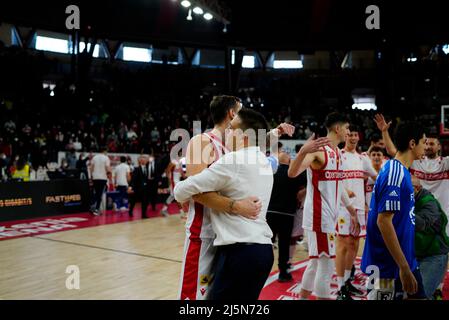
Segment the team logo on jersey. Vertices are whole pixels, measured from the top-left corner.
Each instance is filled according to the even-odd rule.
[[[336,156],[335,152],[331,151],[329,154],[329,157],[332,159],[334,159]]]
[[[211,280],[209,276],[207,275],[201,275],[200,278],[200,285],[204,286],[209,284]]]
[[[340,224],[344,224],[345,223],[345,219],[344,218],[340,218],[339,221]]]
[[[335,238],[333,234],[329,234],[329,239],[330,241],[334,241]]]
[[[204,296],[206,292],[206,290],[204,287],[200,289],[201,294]]]
[[[391,197],[398,197],[398,195],[394,189],[389,195]]]

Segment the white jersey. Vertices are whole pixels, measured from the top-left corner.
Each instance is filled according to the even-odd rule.
[[[204,206],[191,200],[189,204],[189,210],[186,225],[186,238],[184,248],[184,255],[179,296],[180,300],[202,300],[207,299],[214,276],[214,259],[217,248],[213,246],[213,242],[216,236],[212,228],[211,215],[211,210]],[[217,137],[211,133],[204,134],[210,141],[214,150],[214,158],[212,163],[216,162],[222,155],[229,152],[222,141]]]
[[[343,189],[342,178],[344,173],[341,169],[341,159],[340,150],[333,150],[330,146],[325,146],[323,150],[324,152],[325,162],[321,170],[316,170],[309,167],[307,170],[307,189],[303,217],[303,228],[307,230],[322,233],[334,233],[336,227],[337,213],[341,200],[341,193]]]
[[[108,180],[106,167],[110,165],[110,161],[109,157],[104,154],[97,154],[92,158],[91,163],[94,167],[92,173],[91,173],[93,181],[94,180]]]
[[[369,177],[365,185],[365,196],[366,204],[368,207],[369,209],[371,203],[372,195],[375,183],[375,180],[370,177]]]
[[[176,159],[172,160],[172,164],[174,165],[171,170],[171,177],[169,183],[170,181],[170,188],[173,189],[176,184],[181,180],[182,172],[182,164],[180,160],[174,160]]]
[[[341,167],[344,171],[344,176],[343,185],[346,190],[352,191],[355,195],[355,197],[350,199],[351,200],[351,204],[355,209],[364,210],[365,208],[365,176],[375,176],[378,174],[372,166],[370,159],[356,152],[348,152],[342,149],[341,153],[342,161],[342,167]]]
[[[444,211],[449,215],[449,157],[438,157],[435,159],[430,159],[426,158],[414,161],[409,171],[420,180],[423,187],[424,188],[431,192],[440,203]]]
[[[204,206],[191,200],[189,206],[189,210],[186,225],[188,235],[192,236],[192,231],[194,236],[195,237],[211,239],[215,238],[215,233],[212,229],[212,226],[210,218],[211,210]],[[211,133],[205,133],[204,135],[209,138],[214,150],[214,158],[212,162],[209,166],[215,162],[223,155],[229,151],[221,140],[217,137]]]

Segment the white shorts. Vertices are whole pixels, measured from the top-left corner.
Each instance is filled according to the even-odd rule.
[[[351,233],[351,216],[347,209],[344,207],[340,209],[339,214],[337,221],[337,234],[344,237],[349,236],[359,238],[366,237],[366,221],[365,210],[356,209],[358,219],[360,226],[360,234],[355,234]]]
[[[335,250],[336,246],[335,241],[335,233],[326,233],[316,232],[308,230],[305,230],[307,235],[308,250],[310,259],[317,259],[323,256],[326,256],[331,259],[335,258]]]
[[[180,288],[178,296],[178,299],[183,300],[207,300],[214,277],[214,266],[216,249],[213,245],[214,238],[207,238],[190,240],[188,236],[186,239],[184,249],[183,264],[181,273]]]

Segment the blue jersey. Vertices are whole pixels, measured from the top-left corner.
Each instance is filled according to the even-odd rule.
[[[402,165],[398,160],[390,160],[384,165],[379,174],[375,184],[369,210],[367,224],[367,235],[362,260],[362,271],[366,273],[367,267],[371,265],[379,267],[381,279],[391,279],[399,277],[399,269],[385,244],[377,224],[378,215],[387,212],[393,213],[394,215],[392,222],[398,238],[400,245],[412,271],[417,268],[417,262],[415,256],[415,250],[414,241],[415,237],[414,192],[410,174],[407,168]]]

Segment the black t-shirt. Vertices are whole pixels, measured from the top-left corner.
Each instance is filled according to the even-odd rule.
[[[307,183],[307,178],[305,172],[295,178],[289,178],[288,173],[289,165],[280,164],[278,169],[274,177],[274,183],[270,201],[268,211],[273,211],[291,214],[295,214],[297,209],[297,194],[301,187],[306,187]]]

